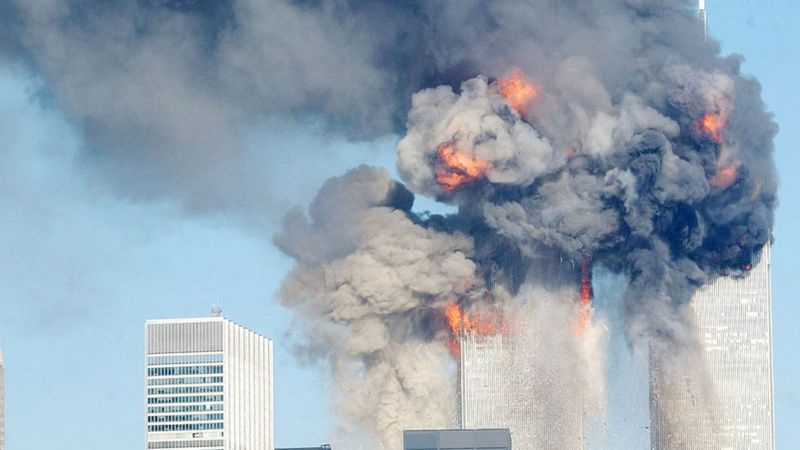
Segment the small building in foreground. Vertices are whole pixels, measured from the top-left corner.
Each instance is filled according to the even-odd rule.
[[[512,450],[511,436],[508,429],[461,429],[457,430],[404,430],[404,450]]]

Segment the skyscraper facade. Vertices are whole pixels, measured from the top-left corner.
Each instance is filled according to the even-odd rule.
[[[553,380],[548,370],[543,370],[529,359],[530,348],[503,334],[481,335],[471,332],[463,332],[460,340],[461,426],[465,429],[501,428],[509,429],[516,450],[539,450],[557,448],[567,450],[581,450],[585,445],[580,395],[553,395],[554,391],[564,391],[569,384],[562,381],[570,378],[570,374],[561,373],[562,380]]]
[[[145,323],[146,367],[146,437],[147,449],[191,448],[201,450],[272,450],[274,446],[272,351],[272,341],[221,316],[191,319],[151,320]]]
[[[464,429],[499,427],[511,427],[512,422],[514,435],[527,433],[526,421],[518,421],[508,417],[509,391],[507,371],[504,360],[508,359],[506,354],[508,350],[504,345],[504,338],[503,334],[480,336],[474,333],[464,332],[461,339],[460,377],[461,381],[461,424]]]
[[[702,379],[692,378],[669,377],[657,358],[651,358],[651,447],[657,450],[677,448],[696,449],[736,449],[771,450],[775,448],[774,427],[771,319],[770,248],[766,245],[759,261],[754,267],[745,266],[741,277],[721,277],[700,289],[693,298],[691,306],[703,346],[704,371],[707,376]]]

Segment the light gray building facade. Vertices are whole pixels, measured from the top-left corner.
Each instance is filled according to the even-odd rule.
[[[736,449],[771,450],[775,448],[772,355],[770,264],[770,250],[767,245],[755,267],[745,266],[741,276],[719,278],[697,291],[690,305],[698,328],[704,361],[703,376],[699,378],[684,378],[669,375],[669,370],[661,366],[658,358],[651,357],[651,447],[656,450],[680,448],[693,449]]]
[[[223,317],[190,319],[152,320],[145,323],[146,368],[145,385],[146,448],[151,449],[240,450],[274,450],[272,341]]]
[[[482,429],[470,430],[462,429],[460,430],[410,430],[404,431],[404,450],[512,450],[511,436],[508,429]]]
[[[504,334],[480,335],[470,332],[463,332],[460,341],[460,400],[461,428],[466,429],[509,429],[517,450],[545,450],[555,448],[563,450],[581,450],[585,448],[582,401],[579,388],[573,386],[569,381],[546,379],[550,374],[532,364],[528,354],[531,348]],[[575,394],[570,396],[553,396],[551,391],[565,389],[568,385]],[[554,403],[554,398],[560,398],[562,402]],[[569,380],[568,374],[564,374],[563,379]]]

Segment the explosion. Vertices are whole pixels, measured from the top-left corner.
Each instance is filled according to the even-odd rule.
[[[462,334],[469,333],[481,336],[488,336],[498,334],[507,334],[511,332],[513,328],[513,321],[507,320],[503,312],[490,305],[481,305],[479,311],[473,312],[465,311],[463,307],[454,301],[450,301],[443,310],[442,313],[449,327],[449,338],[446,344],[454,358],[458,358],[460,354],[460,341]]]
[[[436,180],[445,192],[452,192],[464,185],[469,184],[483,177],[487,169],[490,165],[489,162],[472,158],[456,150],[454,145],[449,143],[442,143],[437,148],[437,155]]]
[[[731,185],[736,181],[738,170],[738,166],[735,164],[729,164],[717,168],[717,172],[713,178],[709,182],[711,186],[716,187],[723,188],[727,187]]]
[[[536,97],[537,91],[534,85],[526,79],[520,68],[513,68],[509,77],[500,78],[497,83],[501,94],[515,111],[524,116],[527,112],[527,107],[531,100]]]
[[[723,140],[723,136],[722,132],[726,122],[721,114],[713,114],[709,113],[704,115],[700,120],[700,126],[704,133],[708,135],[717,143],[721,143]]]
[[[581,267],[580,292],[579,301],[580,313],[579,326],[579,330],[582,330],[589,326],[591,320],[593,293],[591,278],[591,272],[589,258],[587,254],[583,254],[582,258]]]
[[[343,420],[363,448],[398,448],[402,429],[458,427],[457,381],[452,374],[452,358],[460,356],[463,335],[503,337],[478,341],[501,342],[510,355],[508,371],[529,377],[519,382],[537,394],[512,401],[541,412],[543,424],[572,424],[575,410],[547,406],[568,404],[576,399],[602,406],[605,346],[602,315],[594,317],[592,267],[626,280],[619,303],[625,335],[632,348],[658,347],[688,367],[703,367],[687,349],[698,348],[695,325],[684,312],[697,288],[707,281],[739,269],[770,240],[776,189],[771,152],[775,127],[764,107],[754,80],[741,76],[735,66],[708,53],[699,66],[698,46],[672,27],[681,20],[694,27],[683,6],[637,2],[633,15],[631,1],[588,2],[586,8],[618,9],[620,27],[646,16],[647,25],[629,30],[637,45],[621,52],[593,27],[569,35],[598,49],[578,57],[573,42],[549,27],[550,21],[519,23],[520,34],[535,27],[528,38],[475,30],[422,54],[461,55],[460,47],[444,53],[450,45],[464,45],[475,51],[460,65],[429,78],[413,93],[397,148],[396,168],[402,182],[393,180],[385,170],[361,167],[325,183],[305,214],[291,212],[275,242],[298,262],[283,284],[280,299],[306,319],[308,353],[331,361]],[[446,215],[413,210],[414,195],[422,195],[455,207]],[[552,433],[555,445],[533,442],[520,448],[574,448],[576,429],[564,427],[565,433]],[[497,67],[546,67],[535,76],[536,86],[518,69],[492,82]],[[548,8],[558,2],[533,2],[530,12],[549,11],[557,24],[572,8]],[[674,52],[667,44],[654,54],[648,41],[678,45]],[[502,27],[514,15],[499,15],[490,24]],[[569,23],[583,24],[590,15],[583,14]],[[578,254],[582,260],[578,267],[570,262]],[[466,31],[460,22],[450,32]]]
[[[723,143],[724,138],[723,131],[726,125],[726,120],[723,114],[714,114],[710,113],[704,115],[700,120],[700,127],[704,133],[710,137],[715,143],[723,145],[722,150],[724,156],[731,151],[727,150]],[[717,170],[715,175],[709,180],[709,184],[713,187],[724,188],[733,184],[736,180],[738,172],[738,162],[726,163],[722,163],[723,157],[718,155],[717,162]]]

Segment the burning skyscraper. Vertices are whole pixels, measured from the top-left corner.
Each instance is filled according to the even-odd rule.
[[[683,311],[688,321],[695,324],[697,333],[693,349],[680,353],[657,342],[650,346],[650,389],[651,447],[655,450],[678,448],[703,449],[737,449],[741,448],[770,450],[775,449],[772,357],[771,302],[771,274],[770,247],[767,243],[759,255],[752,251],[739,267],[734,267],[698,290]],[[726,114],[706,114],[701,120],[701,126],[724,151],[737,144],[725,137]],[[726,164],[711,181],[711,185],[729,186],[738,175],[738,164]],[[698,14],[706,43],[709,38],[705,0],[699,0]],[[760,193],[760,182],[753,191],[753,196]]]
[[[515,306],[505,310],[475,304],[471,311],[462,310],[458,304],[451,304],[444,310],[452,333],[454,354],[459,362],[460,390],[460,424],[464,429],[501,427],[509,429],[514,439],[515,447],[522,450],[556,449],[585,449],[585,420],[587,415],[598,414],[602,400],[602,368],[603,343],[602,328],[592,321],[589,278],[584,263],[581,273],[583,284],[581,291],[566,289],[556,296],[552,292],[529,290],[524,295],[536,301],[504,301]],[[494,292],[495,300],[503,298],[502,292]],[[569,270],[573,264],[555,264]],[[574,302],[577,294],[582,300]]]
[[[559,297],[546,292],[530,293],[540,304],[518,304],[511,319],[495,313],[489,315],[491,322],[501,321],[500,325],[488,326],[480,311],[476,319],[452,304],[446,311],[453,333],[460,341],[459,363],[461,408],[460,415],[462,428],[506,427],[510,430],[519,450],[556,449],[584,449],[586,444],[585,434],[586,416],[598,412],[598,403],[603,403],[597,385],[603,378],[602,365],[594,365],[603,353],[598,327],[592,323],[593,297],[589,257],[582,255],[580,263],[580,278],[578,283],[577,304],[570,301],[574,293],[565,292]],[[562,262],[551,264],[548,270],[539,269],[544,273],[572,272],[575,267],[574,262]],[[563,324],[561,332],[554,333],[531,319],[531,315]],[[570,392],[565,396],[555,393]],[[536,330],[549,330],[543,334]],[[503,296],[495,292],[495,298]]]
[[[756,264],[747,263],[734,276],[720,277],[699,290],[691,301],[691,313],[696,321],[703,352],[704,371],[709,375],[708,380],[689,377],[664,367],[658,352],[651,356],[651,432],[652,448],[656,450],[678,448],[771,450],[775,448],[773,402],[770,262],[770,247],[765,247]]]

